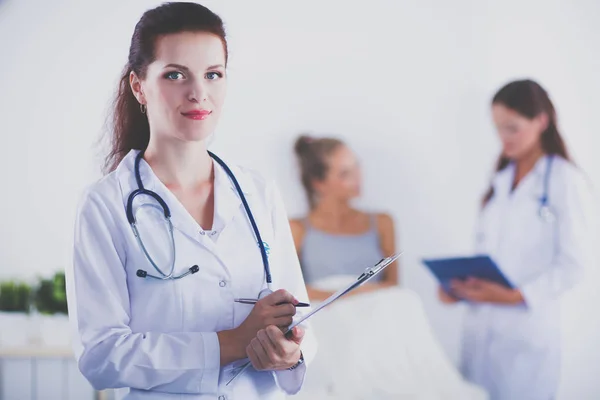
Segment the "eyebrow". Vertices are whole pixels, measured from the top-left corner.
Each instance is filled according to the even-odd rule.
[[[189,71],[189,68],[180,64],[170,63],[171,64],[167,64],[164,68],[168,68],[170,67],[179,69],[187,71]],[[207,68],[207,70],[222,68],[226,68],[221,64],[215,64],[217,65],[212,65]]]

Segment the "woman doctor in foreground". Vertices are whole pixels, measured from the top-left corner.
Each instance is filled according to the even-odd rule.
[[[313,355],[316,346],[308,330],[296,327],[288,340],[281,331],[291,324],[298,301],[307,301],[307,295],[284,207],[276,186],[250,170],[226,163],[207,151],[206,141],[215,129],[225,97],[226,85],[227,46],[222,20],[205,7],[192,3],[168,3],[146,12],[134,29],[128,61],[121,79],[115,104],[112,149],[108,159],[110,173],[86,190],[77,213],[73,269],[68,272],[69,315],[76,335],[75,351],[80,370],[96,389],[129,388],[127,399],[180,399],[183,393],[186,399],[280,399],[301,389],[308,361]],[[253,366],[227,386],[235,371],[249,359]],[[255,305],[242,303],[237,298],[261,298]]]
[[[589,195],[583,175],[571,161],[558,130],[555,110],[545,90],[534,81],[525,80],[508,83],[495,96],[492,102],[492,113],[503,147],[496,173],[480,214],[477,242],[477,253],[490,255],[515,288],[511,290],[490,282],[473,279],[454,283],[452,297],[440,290],[441,301],[449,303],[459,298],[467,300],[468,307],[462,341],[462,365],[466,379],[487,389],[492,400],[549,400],[554,398],[559,383],[561,358],[559,296],[581,280],[588,249],[585,205]]]

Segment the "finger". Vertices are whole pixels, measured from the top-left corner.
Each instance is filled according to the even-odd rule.
[[[290,316],[288,317],[284,317],[274,318],[267,322],[267,325],[273,325],[286,328],[292,324],[293,320],[294,319]]]
[[[465,298],[470,299],[475,296],[476,296],[478,292],[477,289],[474,289],[466,287],[461,287],[459,288],[453,289],[453,293],[459,297],[461,298]]]
[[[273,316],[276,317],[292,316],[293,317],[296,313],[296,307],[291,303],[285,303],[283,304],[274,306],[273,309]]]
[[[460,293],[461,297],[471,301],[482,301],[484,297],[484,293],[477,289],[465,289]]]
[[[456,297],[454,295],[447,292],[442,288],[440,288],[439,291],[439,296],[443,303],[444,302],[453,302],[457,301]]]
[[[480,278],[470,277],[469,277],[466,282],[467,285],[474,286],[479,286],[485,284],[487,281],[479,279]]]
[[[256,352],[249,343],[246,349],[246,354],[250,361],[253,367],[258,371],[262,370],[265,368],[264,367],[257,356]]]
[[[284,356],[280,350],[275,342],[267,332],[269,330],[272,328],[279,330],[277,327],[270,326],[265,329],[260,330],[257,334],[257,337],[263,346],[269,356],[270,359],[273,360],[275,356]]]
[[[299,345],[301,344],[303,340],[305,335],[305,329],[299,326],[297,326],[292,329],[293,335],[294,336],[290,339]]]
[[[285,350],[283,344],[287,339],[281,330],[274,326],[270,325],[264,330],[266,335],[268,336],[269,340],[273,345],[275,349],[276,354],[282,357],[285,355]]]
[[[280,289],[265,297],[264,300],[268,305],[276,305],[279,303],[289,303],[296,304],[298,301],[290,293],[283,289]]]
[[[265,329],[271,340],[277,348],[282,347],[286,340],[294,341],[297,345],[301,343],[305,335],[305,330],[301,326],[297,326],[293,328],[289,333],[284,334],[278,329],[272,326],[270,326]]]
[[[270,365],[269,358],[265,349],[263,345],[259,339],[255,338],[251,340],[250,345],[255,354],[257,359],[262,367],[262,369],[266,369]]]
[[[474,278],[470,278],[465,281],[463,286],[466,288],[473,289],[478,289],[482,287],[481,283],[482,282]]]

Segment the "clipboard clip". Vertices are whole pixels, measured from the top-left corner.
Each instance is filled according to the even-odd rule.
[[[385,258],[382,258],[379,262],[372,266],[366,268],[364,272],[357,278],[357,281],[361,282],[375,275],[385,268],[401,256],[402,252],[401,252]]]

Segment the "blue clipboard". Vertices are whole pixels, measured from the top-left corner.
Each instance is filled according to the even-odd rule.
[[[423,262],[437,279],[445,290],[449,293],[451,292],[450,285],[450,280],[463,280],[469,277],[474,277],[494,282],[511,289],[515,288],[512,284],[504,275],[493,260],[489,256],[481,255],[483,256],[449,258],[429,259],[424,259]]]

